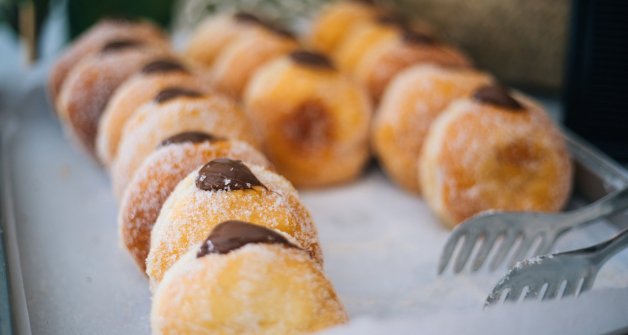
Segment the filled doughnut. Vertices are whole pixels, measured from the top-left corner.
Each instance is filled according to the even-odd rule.
[[[511,95],[505,88],[494,85],[478,88],[471,97],[455,101],[437,118],[427,136],[419,163],[419,173],[424,199],[447,226],[452,227],[475,214],[487,210],[532,211],[551,212],[558,211],[565,203],[571,191],[572,167],[563,136],[551,120],[541,108],[521,95]]]
[[[218,158],[230,158],[269,168],[270,164],[263,155],[245,142],[217,138],[209,134],[197,132],[183,132],[166,139],[161,143],[159,148],[150,154],[138,169],[126,190],[121,202],[118,218],[121,239],[125,247],[134,259],[143,272],[150,245],[150,235],[160,210],[168,196],[179,182],[191,172],[208,161]]]
[[[240,35],[249,31],[259,29],[261,20],[254,15],[244,12],[237,12],[233,13],[222,13],[207,17],[201,23],[196,29],[188,42],[184,52],[185,56],[203,66],[208,68],[212,66],[215,60],[225,47],[237,40]]]
[[[228,98],[214,93],[206,94],[202,92],[182,87],[171,87],[161,91],[149,102],[140,107],[125,124],[119,146],[117,156],[111,167],[111,172],[114,194],[120,199],[126,187],[139,167],[147,156],[154,151],[163,140],[176,134],[187,131],[196,131],[208,133],[221,138],[234,139],[239,139],[256,146],[257,142],[248,119],[235,102]]]
[[[147,44],[166,45],[168,44],[166,36],[159,28],[146,21],[133,21],[121,19],[103,19],[94,25],[69,46],[64,51],[56,61],[50,72],[48,85],[49,93],[53,103],[55,103],[62,86],[71,69],[85,57],[99,52],[109,41],[133,38],[141,41]]]
[[[339,47],[335,57],[340,67],[354,75],[357,80],[365,85],[374,101],[378,102],[385,89],[394,76],[406,68],[414,64],[425,63],[462,67],[471,65],[470,61],[457,49],[439,40],[428,29],[420,25],[410,25],[394,17],[386,16],[381,16],[374,20],[358,25]]]
[[[151,45],[136,39],[112,40],[104,45],[100,52],[84,58],[71,70],[64,83],[57,101],[57,110],[66,130],[77,139],[83,148],[89,153],[95,156],[95,143],[100,117],[116,88],[148,62],[157,57],[167,56],[171,53],[166,47]]]
[[[377,16],[380,11],[371,1],[346,0],[331,3],[324,7],[321,12],[314,18],[308,40],[308,44],[316,50],[326,54],[332,54],[356,25],[369,20]]]
[[[97,135],[97,151],[99,159],[108,168],[116,156],[122,130],[126,122],[139,107],[152,99],[163,89],[177,86],[206,92],[209,88],[207,83],[189,68],[191,67],[172,57],[159,57],[145,64],[140,71],[123,83],[114,93],[100,119]]]
[[[248,32],[237,39],[224,48],[223,50],[215,60],[210,73],[211,80],[213,85],[216,89],[237,99],[241,98],[242,93],[251,77],[259,67],[271,60],[281,56],[297,48],[298,44],[293,35],[289,32],[278,27],[259,21],[259,28]]]
[[[297,192],[286,179],[262,167],[239,161],[224,158],[213,160],[191,173],[179,183],[164,204],[152,231],[150,249],[146,263],[146,271],[153,289],[157,286],[168,269],[184,254],[193,247],[204,240],[216,225],[227,220],[239,220],[251,222],[280,231],[290,236],[318,262],[323,262],[315,227],[308,212],[298,198]]]
[[[204,235],[205,242],[195,244],[166,274],[155,294],[151,314],[151,325],[153,334],[172,335],[219,334],[278,334],[285,335],[314,333],[323,329],[347,322],[347,315],[330,282],[321,271],[319,264],[292,239],[281,232],[258,225],[239,221],[226,221],[218,225],[209,233]]]
[[[244,100],[245,108],[263,141],[263,149],[277,170],[297,186],[302,187],[317,187],[346,182],[359,175],[369,155],[368,140],[368,129],[371,116],[370,102],[364,89],[350,78],[337,70],[329,60],[321,54],[300,50],[269,63],[260,69],[252,79],[247,89]]]
[[[427,133],[432,123],[453,100],[468,96],[481,86],[488,84],[492,81],[491,77],[484,73],[465,68],[448,68],[427,64],[413,66],[399,74],[389,85],[377,110],[372,128],[372,144],[380,163],[389,177],[399,185],[410,192],[419,193],[420,187],[417,175],[418,159]]]

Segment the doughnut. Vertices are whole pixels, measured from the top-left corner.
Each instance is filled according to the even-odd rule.
[[[169,51],[163,46],[148,45],[139,40],[134,39],[112,40],[104,46],[99,53],[84,58],[74,67],[67,77],[62,88],[57,101],[57,109],[61,120],[64,124],[66,129],[75,138],[88,153],[95,156],[95,141],[100,117],[116,88],[145,64],[156,57],[168,55]]]
[[[482,211],[490,210],[555,212],[562,208],[571,192],[572,168],[564,139],[559,130],[541,108],[522,95],[509,93],[507,89],[493,84],[478,88],[470,97],[456,100],[436,119],[427,135],[419,163],[419,174],[423,196],[428,204],[445,224],[450,227]]]
[[[309,36],[307,38],[309,46],[316,50],[326,54],[332,54],[338,46],[356,25],[369,20],[378,15],[379,11],[377,7],[369,1],[345,0],[331,3],[324,7],[319,15],[315,16]]]
[[[138,169],[126,190],[121,202],[118,218],[121,239],[125,248],[131,255],[143,272],[150,245],[150,234],[162,206],[168,196],[174,189],[178,182],[194,170],[205,163],[216,158],[226,157],[247,162],[268,168],[270,164],[262,154],[246,143],[241,141],[220,139],[205,133],[195,132],[183,132],[164,140],[158,149],[151,153]]]
[[[208,84],[192,72],[189,66],[172,57],[159,57],[144,65],[142,69],[116,89],[100,119],[97,135],[96,146],[99,159],[108,168],[115,158],[123,127],[131,115],[142,105],[151,100],[162,90],[169,87],[179,86],[202,91],[208,91]]]
[[[192,172],[179,183],[163,205],[151,235],[150,249],[146,262],[146,272],[150,280],[151,288],[155,289],[166,271],[184,254],[192,247],[203,241],[216,225],[227,220],[242,220],[278,230],[294,238],[317,262],[322,263],[322,257],[315,227],[308,212],[299,200],[296,191],[289,182],[279,175],[257,165],[225,158],[213,160]]]
[[[89,55],[98,53],[109,41],[132,38],[142,41],[148,44],[154,44],[167,46],[167,40],[165,34],[156,26],[146,21],[133,21],[121,19],[103,19],[94,25],[85,32],[62,53],[52,68],[49,78],[48,86],[51,99],[55,103],[62,86],[71,69],[83,58]]]
[[[470,61],[458,50],[436,39],[428,29],[418,24],[411,26],[394,17],[386,16],[381,16],[374,20],[358,25],[338,48],[335,58],[340,68],[354,75],[357,80],[366,86],[374,102],[378,102],[388,84],[397,73],[414,64],[423,63],[433,63],[441,65],[462,67],[471,65]]]
[[[277,169],[282,174],[298,187],[318,187],[346,182],[358,176],[369,156],[368,139],[368,131],[371,114],[370,101],[364,89],[350,78],[337,70],[327,57],[320,54],[302,50],[298,50],[284,57],[275,60],[262,67],[253,77],[247,89],[244,99],[245,109],[256,128],[263,142],[263,150]]]
[[[271,334],[292,335],[313,333],[346,322],[347,315],[330,282],[321,271],[319,266],[308,254],[281,232],[253,224],[239,221],[227,221],[216,226],[206,240],[189,251],[168,271],[154,296],[151,312],[151,325],[153,334],[169,335],[222,334]]]
[[[372,130],[372,146],[384,170],[393,181],[406,190],[415,193],[420,193],[419,179],[416,172],[418,168],[418,160],[425,137],[432,123],[445,108],[455,99],[467,97],[479,87],[491,83],[491,77],[484,73],[465,68],[447,68],[429,64],[420,64],[411,67],[399,74],[389,85],[375,114]]]
[[[260,22],[259,25],[260,29],[253,30],[243,35],[223,49],[223,50],[215,60],[210,73],[212,83],[215,88],[237,99],[240,99],[243,91],[250,78],[257,69],[267,62],[273,59],[286,54],[298,47],[298,44],[294,37],[291,33],[274,26]]]
[[[176,134],[187,131],[197,131],[209,133],[217,137],[243,140],[254,146],[258,145],[251,126],[246,116],[232,100],[223,96],[216,94],[205,95],[201,92],[180,87],[171,87],[163,90],[156,95],[154,99],[140,107],[125,124],[119,145],[117,155],[111,166],[111,172],[114,194],[120,199],[126,187],[139,167],[147,156],[154,151],[163,140]]]
[[[238,39],[239,36],[245,32],[258,29],[261,20],[252,14],[244,12],[237,12],[233,13],[223,13],[210,16],[203,20],[199,26],[194,32],[188,42],[184,52],[185,56],[205,67],[210,67],[218,56],[227,45]]]

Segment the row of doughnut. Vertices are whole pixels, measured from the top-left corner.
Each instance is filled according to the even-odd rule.
[[[301,39],[281,27],[245,12],[219,13],[205,20],[190,38],[182,55],[172,52],[166,34],[148,22],[107,19],[95,25],[69,47],[54,66],[49,83],[51,99],[66,131],[110,173],[114,191],[120,202],[119,223],[122,243],[149,278],[154,295],[151,321],[154,334],[200,334],[211,332],[230,334],[293,334],[311,332],[347,321],[347,315],[322,271],[322,257],[314,224],[293,187],[321,187],[345,183],[359,176],[373,151],[386,173],[404,189],[422,196],[443,222],[450,226],[486,209],[558,211],[569,196],[572,170],[563,137],[544,110],[531,99],[502,87],[489,75],[474,68],[462,52],[435,37],[430,27],[422,23],[410,23],[367,1],[341,1],[326,6],[313,21],[310,31]]]

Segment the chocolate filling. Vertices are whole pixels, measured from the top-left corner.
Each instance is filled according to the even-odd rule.
[[[233,220],[220,223],[214,228],[208,237],[203,243],[197,253],[197,259],[210,254],[225,254],[238,249],[248,244],[257,244],[261,243],[270,244],[280,244],[286,247],[301,249],[288,241],[283,235],[262,226],[240,221]]]
[[[223,139],[207,133],[196,131],[189,131],[187,132],[183,132],[170,137],[162,141],[159,147],[161,147],[173,144],[188,143],[192,143],[211,142],[223,140]]]
[[[290,57],[295,63],[303,65],[314,68],[326,69],[331,70],[335,69],[334,65],[328,57],[323,54],[304,50],[298,50],[289,54]]]
[[[507,109],[513,111],[518,111],[524,109],[523,105],[521,104],[509,94],[508,90],[504,87],[499,85],[487,85],[480,88],[474,93],[473,98],[477,101],[488,104]]]
[[[428,34],[422,32],[418,32],[409,28],[405,27],[402,32],[402,37],[403,41],[411,44],[428,45],[434,44],[438,41],[434,37]]]
[[[158,59],[151,62],[147,64],[142,68],[141,73],[146,74],[164,73],[171,72],[179,72],[188,73],[188,70],[178,61],[173,59],[169,59]]]
[[[108,42],[102,47],[101,52],[104,53],[115,51],[120,51],[125,49],[136,48],[141,46],[144,44],[140,41],[131,39],[122,39],[118,40],[112,40]]]
[[[294,33],[275,24],[264,20],[252,14],[245,12],[236,12],[233,17],[238,22],[249,24],[255,24],[266,29],[279,35],[290,39],[294,39],[295,37]]]
[[[226,158],[220,158],[211,161],[202,167],[199,171],[196,180],[196,187],[201,190],[208,191],[216,191],[220,190],[229,191],[251,189],[255,187],[261,187],[266,188],[251,171],[248,167],[238,160],[233,160]]]
[[[180,87],[171,87],[165,89],[161,91],[155,96],[154,101],[158,103],[163,103],[176,98],[181,97],[190,97],[195,98],[204,96],[201,92],[191,89]]]

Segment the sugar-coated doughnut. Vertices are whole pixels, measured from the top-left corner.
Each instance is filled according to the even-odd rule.
[[[203,79],[194,73],[190,66],[175,58],[169,57],[158,57],[144,65],[143,68],[116,89],[100,119],[98,128],[96,146],[99,159],[108,168],[116,156],[122,130],[126,122],[139,107],[152,99],[163,89],[178,86],[207,92],[209,85]]]
[[[210,76],[213,86],[217,89],[239,100],[249,80],[258,68],[269,61],[285,54],[297,48],[298,44],[293,35],[289,32],[275,26],[259,23],[260,28],[244,34],[226,47],[223,50],[215,60],[211,70]]]
[[[183,256],[166,274],[155,294],[151,314],[151,325],[153,334],[170,335],[222,334],[229,335],[248,334],[285,335],[310,334],[347,321],[347,315],[331,284],[321,271],[319,265],[285,235],[280,232],[245,222],[229,221],[217,226],[199,247],[198,244]]]
[[[210,67],[224,48],[237,39],[242,34],[249,31],[259,29],[261,20],[257,17],[249,13],[243,12],[236,12],[234,13],[223,13],[210,16],[203,20],[193,33],[185,48],[184,55],[199,64],[206,67]]]
[[[167,40],[165,34],[157,27],[146,21],[133,21],[121,19],[103,19],[94,25],[85,32],[64,51],[57,60],[51,70],[48,85],[50,96],[53,102],[56,102],[59,93],[64,82],[72,67],[79,63],[82,58],[100,51],[104,45],[111,41],[131,38],[136,39],[148,44],[156,44],[167,45]]]
[[[198,167],[211,160],[224,157],[247,162],[269,168],[270,164],[262,154],[245,142],[234,140],[218,139],[208,134],[196,132],[183,132],[163,141],[160,147],[148,156],[144,162],[138,169],[125,191],[120,206],[118,218],[121,239],[124,246],[129,252],[143,272],[150,245],[150,234],[162,206],[168,196],[178,183],[182,179]]]
[[[375,17],[380,11],[374,4],[369,1],[345,0],[328,4],[322,10],[320,14],[316,16],[313,22],[311,30],[307,39],[310,46],[319,51],[328,54],[332,54],[350,32],[355,25],[369,20]]]
[[[165,273],[178,259],[192,247],[204,240],[216,225],[226,220],[239,220],[251,222],[281,231],[295,239],[299,246],[309,251],[314,259],[322,263],[322,257],[315,227],[308,212],[298,199],[297,192],[286,179],[262,167],[239,161],[227,159],[216,159],[191,173],[177,185],[164,204],[152,231],[149,255],[146,261],[146,271],[153,289],[157,286]]]
[[[374,101],[378,102],[385,89],[394,76],[404,69],[414,64],[423,63],[431,63],[450,66],[470,66],[471,62],[458,50],[434,37],[429,28],[425,28],[419,24],[409,25],[390,16],[381,16],[374,20],[358,25],[344,41],[335,54],[335,58],[342,69],[349,72],[365,85]]]
[[[100,52],[84,58],[71,70],[64,83],[57,101],[57,110],[66,130],[77,139],[84,149],[89,153],[95,156],[95,141],[97,134],[99,120],[110,98],[118,86],[135,73],[147,62],[157,57],[168,55],[170,51],[162,46],[148,45],[139,40],[134,39],[112,40],[104,46]]]
[[[416,193],[420,192],[420,187],[417,175],[418,160],[425,137],[432,123],[449,104],[455,99],[469,96],[476,89],[491,82],[491,77],[484,73],[465,68],[447,68],[429,64],[421,64],[412,67],[402,72],[391,82],[386,91],[376,113],[372,128],[372,143],[379,160],[386,173],[399,185],[408,191]]]
[[[319,187],[348,181],[359,175],[368,157],[368,129],[371,116],[371,109],[369,99],[363,88],[346,75],[338,71],[326,57],[320,54],[299,50],[265,65],[256,73],[248,87],[244,99],[245,109],[262,138],[264,151],[280,173],[299,187]]]
[[[139,167],[147,156],[157,148],[160,142],[169,137],[185,131],[197,131],[209,133],[217,137],[242,140],[256,146],[258,143],[248,119],[235,102],[228,98],[214,93],[203,94],[202,92],[180,87],[163,89],[155,98],[138,109],[125,124],[118,150],[118,154],[111,167],[111,172],[114,194],[120,199],[126,187]]]
[[[560,132],[541,108],[521,95],[511,95],[503,87],[491,85],[479,88],[470,98],[457,100],[448,107],[434,123],[426,138],[419,164],[422,192],[427,202],[445,224],[451,227],[475,214],[487,210],[530,211],[556,212],[565,204],[571,190],[572,167],[564,139]]]

